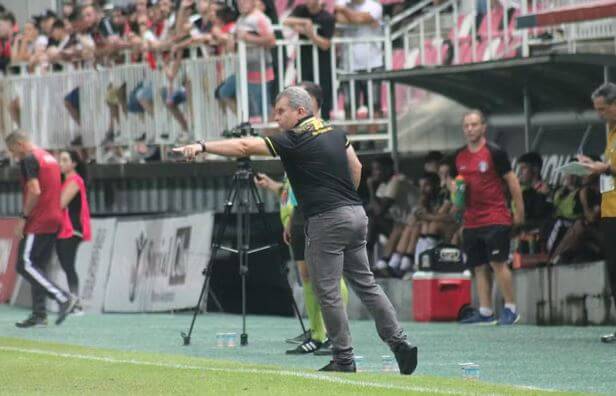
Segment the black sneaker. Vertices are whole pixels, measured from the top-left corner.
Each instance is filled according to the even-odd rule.
[[[83,140],[81,135],[77,135],[74,139],[70,141],[70,146],[75,146],[79,147],[83,146]]]
[[[101,141],[101,145],[104,146],[110,145],[114,143],[115,135],[113,131],[112,130],[108,130],[105,135],[104,139]]]
[[[332,340],[327,339],[321,346],[318,350],[314,352],[314,355],[319,356],[326,356],[333,355],[333,345],[331,341]]]
[[[603,335],[601,338],[601,342],[606,343],[612,343],[616,342],[616,333],[612,333],[612,334]]]
[[[60,305],[60,310],[58,314],[58,316],[55,322],[56,325],[60,325],[73,310],[73,309],[78,302],[78,299],[74,296],[69,294],[68,299],[65,303],[61,304]]]
[[[321,342],[314,340],[310,339],[305,341],[294,349],[288,350],[287,349],[286,354],[305,354],[312,353],[318,350],[322,346]]]
[[[348,364],[339,364],[332,360],[325,366],[318,370],[320,371],[329,372],[341,372],[352,373],[356,372],[356,367],[355,362],[352,362]]]
[[[83,308],[78,300],[71,311],[70,314],[74,316],[82,316],[84,315],[84,311]]]
[[[311,339],[311,330],[307,330],[306,332],[297,336],[293,338],[286,339],[285,341],[286,343],[295,344],[300,344],[306,341],[307,340]]]
[[[404,375],[408,375],[412,374],[415,370],[417,366],[418,361],[417,356],[418,350],[416,346],[412,346],[405,341],[397,346],[394,351],[394,354],[399,366],[400,374]]]
[[[45,327],[47,326],[48,322],[46,318],[44,317],[36,316],[32,315],[25,320],[15,323],[15,326],[19,328]]]

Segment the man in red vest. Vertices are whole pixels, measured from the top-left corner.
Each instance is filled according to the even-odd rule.
[[[23,321],[16,323],[16,327],[25,328],[47,325],[45,295],[56,300],[60,308],[56,322],[57,326],[62,323],[77,301],[76,297],[61,289],[47,278],[46,271],[62,221],[62,213],[60,204],[61,186],[61,174],[59,165],[52,155],[32,143],[24,132],[14,132],[6,137],[6,145],[13,156],[19,160],[23,189],[23,208],[14,231],[20,242],[17,272],[29,281],[32,287],[33,312],[31,316]]]

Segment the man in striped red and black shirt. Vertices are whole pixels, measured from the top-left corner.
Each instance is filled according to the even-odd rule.
[[[498,321],[502,325],[514,324],[520,319],[515,304],[511,272],[507,264],[509,256],[511,231],[512,225],[522,225],[524,218],[524,206],[518,178],[512,170],[507,153],[485,139],[487,127],[483,113],[477,110],[472,110],[463,117],[463,129],[467,145],[457,152],[455,158],[455,166],[457,171],[464,179],[466,187],[465,206],[463,222],[463,245],[467,258],[467,265],[474,270],[479,297],[480,307],[473,316],[465,319],[462,323],[495,324],[497,321],[493,311],[491,295],[491,279],[489,265],[492,269],[505,300],[505,307]],[[513,215],[509,208],[503,184],[507,186],[514,204]]]
[[[12,155],[19,160],[23,189],[23,209],[15,229],[15,234],[20,240],[17,272],[29,281],[32,287],[32,297],[33,309],[31,317],[15,324],[21,328],[43,326],[47,325],[45,299],[46,295],[58,302],[60,310],[55,324],[60,324],[72,310],[78,299],[60,288],[47,278],[46,271],[62,221],[62,213],[60,204],[61,188],[61,177],[60,168],[55,158],[44,150],[34,145],[23,132],[15,132],[6,137],[6,144]]]

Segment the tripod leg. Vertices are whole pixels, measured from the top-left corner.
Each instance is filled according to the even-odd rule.
[[[248,335],[246,329],[246,306],[247,302],[246,295],[246,278],[248,271],[248,252],[250,248],[251,235],[250,216],[250,194],[249,187],[244,183],[252,184],[252,178],[250,175],[248,179],[243,179],[240,192],[240,196],[237,214],[238,230],[238,234],[237,239],[239,255],[239,267],[241,279],[242,299],[242,331],[240,339],[240,345],[245,347],[248,343]]]
[[[224,312],[224,308],[222,306],[215,293],[211,290],[209,290],[209,292],[208,296],[211,296],[217,308],[220,312]],[[207,297],[206,299],[206,305],[207,303]]]
[[[202,287],[199,298],[195,307],[194,310],[189,330],[187,334],[183,332],[181,334],[185,345],[189,345],[190,343],[191,336],[199,309],[201,302],[209,287],[209,270]]]
[[[284,269],[282,274],[285,279],[285,283],[291,300],[292,308],[299,321],[302,330],[302,334],[306,334],[306,329],[300,312],[294,297],[292,288],[288,282],[288,278],[286,275],[287,270],[286,266],[282,265],[282,255],[280,251],[280,246],[276,243],[276,250],[278,257],[278,261]],[[257,207],[259,217],[265,229],[267,235],[272,235],[272,232],[266,218],[264,204],[260,197],[258,190],[252,178],[250,180],[250,190]]]
[[[225,233],[227,224],[230,217],[233,204],[237,196],[237,179],[234,178],[232,185],[225,204],[225,209],[222,221],[218,227],[214,234],[214,239],[212,245],[212,254],[204,272],[205,277],[199,298],[194,308],[193,316],[191,322],[188,333],[182,332],[181,335],[183,339],[184,345],[189,345],[196,318],[199,312],[204,296],[209,295],[209,283],[213,270],[213,264]],[[206,299],[206,307],[207,305],[207,297]]]

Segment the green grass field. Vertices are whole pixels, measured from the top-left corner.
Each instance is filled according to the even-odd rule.
[[[252,316],[248,317],[249,345],[245,347],[216,348],[215,332],[239,331],[240,317],[235,315],[208,314],[199,317],[191,345],[183,347],[178,333],[189,324],[189,315],[149,314],[114,314],[71,317],[61,326],[23,330],[14,327],[14,322],[26,316],[28,311],[0,305],[0,395],[42,394],[49,395],[82,394],[193,394],[234,395],[394,395],[398,394],[491,395],[519,395],[564,394],[615,393],[616,381],[613,370],[616,365],[616,347],[599,344],[596,337],[607,328],[540,328],[533,326],[518,326],[511,328],[472,328],[451,324],[427,324],[405,323],[405,327],[420,348],[420,362],[416,374],[410,377],[381,372],[381,355],[389,352],[377,337],[371,321],[353,321],[352,328],[356,353],[364,356],[366,372],[351,374],[318,373],[315,369],[327,363],[328,357],[306,356],[285,356],[284,351],[291,346],[283,342],[285,337],[296,335],[298,328],[296,319]],[[481,381],[463,379],[458,362],[472,361],[481,365]]]
[[[426,376],[405,377],[393,374],[360,373],[356,374],[322,374],[306,370],[296,370],[273,366],[241,364],[229,361],[161,354],[113,351],[104,349],[80,347],[64,344],[47,343],[10,338],[0,338],[0,378],[2,385],[1,394],[176,394],[211,394],[226,395],[245,394],[306,395],[310,394],[337,395],[355,395],[359,393],[386,395],[411,394],[458,395],[506,394],[517,395],[561,394],[474,381]]]

